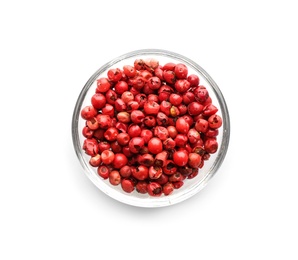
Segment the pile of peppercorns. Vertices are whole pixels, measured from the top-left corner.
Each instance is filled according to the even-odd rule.
[[[104,179],[108,179],[112,185],[120,185],[125,192],[130,193],[135,190],[139,193],[148,194],[152,196],[169,195],[184,184],[184,180],[193,178],[198,174],[204,163],[218,148],[217,136],[218,130],[222,125],[222,118],[217,114],[218,108],[214,105],[206,87],[200,84],[200,78],[194,74],[188,75],[188,67],[183,64],[166,63],[162,67],[156,59],[136,59],[133,65],[125,65],[122,69],[118,68],[109,69],[106,77],[98,78],[96,90],[91,99],[90,104],[81,110],[81,116],[85,121],[85,125],[82,131],[84,138],[83,148],[86,154],[90,156],[90,165],[97,168],[98,175]]]

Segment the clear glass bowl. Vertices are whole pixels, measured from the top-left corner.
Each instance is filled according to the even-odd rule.
[[[190,59],[179,54],[165,50],[153,49],[145,49],[131,52],[116,58],[105,64],[92,75],[83,88],[79,96],[74,109],[72,121],[72,136],[74,148],[77,156],[87,176],[102,192],[119,201],[130,205],[142,207],[160,207],[172,205],[190,198],[204,188],[209,181],[219,169],[225,157],[228,148],[230,133],[230,123],[228,109],[220,89],[214,81],[202,67]],[[82,130],[85,125],[85,120],[81,118],[80,113],[82,108],[90,104],[91,96],[95,93],[96,85],[96,80],[101,77],[106,77],[107,71],[111,68],[118,68],[122,69],[124,65],[132,65],[136,59],[145,59],[147,58],[154,58],[158,60],[161,65],[169,62],[178,63],[184,63],[188,68],[188,74],[197,74],[200,79],[200,84],[204,85],[208,90],[214,104],[218,109],[217,114],[221,116],[223,120],[222,126],[219,130],[219,134],[217,138],[219,146],[217,152],[211,155],[210,159],[206,161],[203,168],[199,170],[199,174],[194,179],[185,179],[184,184],[181,188],[175,189],[173,193],[167,196],[163,195],[159,197],[153,197],[147,194],[139,194],[136,190],[131,193],[127,193],[122,190],[121,185],[115,186],[111,185],[108,180],[102,179],[97,173],[97,168],[90,165],[89,162],[90,156],[86,155],[82,148],[85,137],[82,134]]]

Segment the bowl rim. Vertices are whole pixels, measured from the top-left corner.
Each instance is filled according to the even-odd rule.
[[[228,151],[230,136],[230,118],[228,108],[224,97],[219,87],[209,74],[198,64],[192,60],[180,54],[171,51],[160,49],[141,49],[132,51],[119,56],[102,65],[88,80],[81,91],[76,102],[73,112],[71,126],[71,130],[73,145],[76,155],[79,160],[84,172],[88,177],[101,191],[114,199],[126,204],[133,206],[153,208],[151,207],[162,207],[172,205],[183,201],[193,196],[203,189],[218,170],[222,164]],[[221,110],[223,123],[222,126],[222,137],[220,147],[216,154],[217,154],[215,160],[208,173],[201,182],[190,190],[183,193],[177,197],[171,198],[171,196],[164,196],[163,199],[158,198],[147,200],[148,199],[141,200],[127,193],[128,196],[124,196],[116,191],[114,192],[109,192],[101,188],[97,179],[90,173],[88,168],[89,166],[83,158],[83,151],[80,145],[79,129],[78,124],[79,126],[80,113],[84,99],[90,88],[99,75],[122,60],[142,55],[158,55],[175,59],[185,63],[188,66],[202,74],[204,78],[209,84],[213,91],[218,101]]]

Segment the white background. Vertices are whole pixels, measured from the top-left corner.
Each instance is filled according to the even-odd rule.
[[[297,259],[298,225],[297,200],[298,196],[297,145],[297,73],[298,69],[297,8],[294,1],[107,1],[0,1],[0,109],[1,121],[0,136],[1,140],[0,205],[0,259],[213,259]],[[190,58],[202,66],[212,77],[222,90],[229,108],[231,120],[231,140],[227,156],[221,168],[207,186],[192,198],[173,206],[155,209],[138,208],[126,205],[109,198],[95,187],[85,175],[74,153],[71,137],[71,119],[74,106],[81,89],[88,79],[101,65],[122,54],[142,48],[168,49]]]

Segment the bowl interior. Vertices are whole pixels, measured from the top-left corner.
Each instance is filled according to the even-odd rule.
[[[171,205],[182,201],[192,196],[200,191],[208,182],[212,176],[216,173],[224,159],[228,147],[230,131],[230,126],[228,110],[223,96],[217,85],[204,69],[191,60],[179,54],[163,50],[139,50],[121,56],[107,63],[100,68],[92,75],[83,88],[79,96],[74,110],[72,124],[72,134],[74,147],[78,158],[86,174],[93,183],[103,192],[109,196],[117,200],[130,205],[144,207],[159,207]],[[199,76],[200,80],[200,85],[204,85],[208,90],[214,104],[218,109],[217,114],[221,116],[223,120],[223,124],[219,131],[217,139],[219,145],[218,150],[215,154],[211,154],[210,160],[206,160],[203,168],[199,170],[199,174],[194,179],[185,179],[184,184],[181,188],[175,190],[171,195],[158,197],[153,197],[146,194],[140,194],[134,190],[131,194],[123,191],[120,185],[116,186],[111,185],[108,180],[103,180],[97,173],[97,168],[90,165],[89,162],[90,156],[86,155],[82,148],[85,137],[82,134],[82,130],[85,125],[85,120],[81,118],[80,113],[81,109],[90,104],[92,95],[95,93],[96,85],[96,80],[101,77],[106,77],[107,71],[111,68],[118,68],[122,69],[124,65],[133,65],[134,61],[139,58],[154,58],[158,60],[161,65],[169,62],[178,63],[184,63],[188,68],[188,74],[195,74]]]

